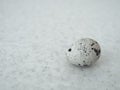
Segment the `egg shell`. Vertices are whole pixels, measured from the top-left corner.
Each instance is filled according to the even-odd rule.
[[[81,66],[89,66],[94,63],[98,60],[101,54],[101,50],[100,46],[97,41],[94,40],[89,38],[82,38],[84,39],[80,39],[73,44],[72,45],[67,51],[66,53],[67,59],[70,63]]]

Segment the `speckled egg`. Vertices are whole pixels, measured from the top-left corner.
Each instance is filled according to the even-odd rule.
[[[69,62],[76,65],[83,66],[89,66],[94,63],[99,59],[101,53],[101,49],[99,44],[95,40],[88,38],[85,38],[81,39],[77,41],[73,44],[72,45],[67,51],[66,55]]]

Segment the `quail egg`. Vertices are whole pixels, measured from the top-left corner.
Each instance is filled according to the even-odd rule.
[[[101,54],[101,50],[100,46],[97,41],[94,40],[89,38],[82,38],[84,39],[80,39],[74,43],[72,45],[67,51],[66,53],[67,59],[70,63],[81,66],[89,66],[95,63],[99,58]]]

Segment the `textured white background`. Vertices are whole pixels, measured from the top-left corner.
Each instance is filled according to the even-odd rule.
[[[0,0],[0,90],[120,90],[120,1],[118,0]],[[102,55],[100,59],[96,64],[89,68],[82,68],[74,66],[67,62],[65,55],[65,52],[73,42],[82,37],[88,37],[92,38],[96,40],[100,43],[102,50]]]

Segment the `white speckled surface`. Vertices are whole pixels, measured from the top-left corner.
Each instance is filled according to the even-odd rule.
[[[120,1],[118,0],[74,0],[0,0],[0,90],[120,90],[120,30]],[[102,50],[102,55],[99,61],[93,66],[89,68],[82,68],[76,67],[68,63],[65,57],[65,50],[76,40],[83,37],[88,37],[92,38],[96,40],[100,43]]]
[[[79,39],[72,44],[66,51],[66,57],[69,63],[70,62],[72,64],[83,67],[86,66],[91,66],[92,65],[100,58],[101,54],[101,50],[100,46],[98,42],[92,39],[88,38],[81,38],[83,39]]]

